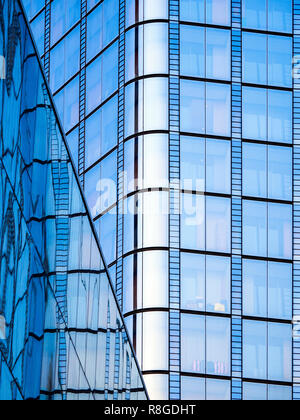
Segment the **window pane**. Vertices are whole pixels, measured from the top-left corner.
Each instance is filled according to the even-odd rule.
[[[130,256],[125,258],[123,264],[123,313],[125,314],[132,311],[134,309],[133,306],[133,257],[131,254]]]
[[[230,31],[223,30],[217,29],[207,28],[206,33],[206,56],[207,54],[206,63],[206,77],[209,78],[223,80],[230,80],[231,76],[231,35]]]
[[[181,0],[180,3],[180,10],[181,20],[185,21],[189,21],[193,22],[202,23],[205,21],[205,0]]]
[[[267,146],[244,142],[243,145],[243,194],[247,196],[262,197],[267,197]]]
[[[284,32],[292,32],[292,0],[268,0],[268,26],[269,31]]]
[[[269,385],[268,388],[269,400],[280,401],[287,401],[292,400],[292,387],[288,386],[273,385]]]
[[[268,268],[269,272],[268,279],[269,296],[268,301],[268,317],[275,319],[286,319],[288,320],[292,318],[292,265],[275,262],[269,262]]]
[[[206,191],[210,192],[214,192],[225,193],[230,194],[231,190],[231,146],[230,142],[220,140],[208,139],[206,141]]]
[[[245,378],[249,378],[266,379],[267,373],[267,323],[265,322],[261,322],[248,320],[244,320],[243,327],[243,344],[244,348],[243,355],[243,375]]]
[[[168,78],[150,78],[144,80],[144,131],[155,130],[168,130]]]
[[[263,261],[247,260],[243,260],[243,314],[248,316],[267,317],[267,263]]]
[[[161,251],[149,251],[143,253],[143,308],[152,307],[168,307],[168,291],[169,293],[168,284],[168,253]]]
[[[269,198],[279,199],[286,200],[292,200],[292,148],[279,147],[273,146],[268,146],[268,194]]]
[[[263,34],[259,34],[243,32],[243,81],[247,83],[263,84],[267,84],[267,36]]]
[[[273,36],[269,35],[268,38],[268,84],[278,86],[291,87],[292,83],[292,39],[287,37]]]
[[[231,335],[230,320],[226,318],[208,317],[206,319],[206,333],[207,337],[206,346],[206,373],[208,374],[224,376],[229,376],[231,371],[230,365],[231,353],[231,343],[230,345]]]
[[[181,25],[181,74],[186,76],[197,77],[205,77],[205,66],[204,49],[205,29],[200,27],[195,27],[191,26]]]
[[[143,335],[143,361],[142,370],[168,370],[168,314],[165,312],[147,312],[143,314],[143,331],[146,331]]]
[[[283,324],[269,323],[268,330],[269,343],[268,360],[268,372],[269,380],[286,381],[292,381],[292,325]]]
[[[182,187],[186,190],[205,191],[205,139],[202,138],[188,137],[181,136],[181,173]]]
[[[231,286],[230,282],[231,278],[230,259],[221,257],[213,256],[206,256],[206,311],[213,312],[230,313],[230,304]]]
[[[268,121],[268,140],[270,141],[286,143],[292,143],[292,93],[288,92],[273,90],[269,90],[268,105],[268,112],[269,116]]]
[[[243,399],[247,401],[266,401],[267,399],[267,385],[265,384],[244,382],[243,385]]]
[[[149,396],[151,400],[158,400],[165,401],[168,399],[169,393],[169,375],[151,374],[145,374],[143,377],[145,381],[146,388],[147,388],[149,392]]]
[[[231,89],[229,85],[225,85],[213,83],[206,83],[206,133],[212,135],[226,136],[231,137]]]
[[[168,4],[167,0],[144,0],[144,20],[161,19],[168,19]]]
[[[267,121],[266,117],[267,105],[267,93],[265,89],[262,89],[245,87],[243,89],[243,137],[246,138],[258,140],[266,140],[267,133],[266,129]]]
[[[182,207],[183,211],[181,219],[181,247],[186,249],[205,250],[205,201],[204,196],[195,195],[189,194],[182,194]]]
[[[143,166],[143,175],[144,183],[143,188],[151,188],[168,187],[168,158],[169,154],[168,149],[168,136],[163,134],[151,134],[143,137],[144,141],[143,145],[139,144],[143,151],[143,159],[139,159],[139,166]]]
[[[198,133],[205,133],[205,114],[204,110],[205,106],[205,86],[203,82],[183,80],[181,80],[181,131],[185,132]]]
[[[223,25],[230,25],[230,21],[231,17],[230,8],[231,3],[230,0],[206,0],[206,21],[208,24]]]
[[[267,30],[267,19],[266,8],[267,0],[243,0],[243,27],[256,29]]]
[[[269,203],[268,232],[268,253],[270,257],[277,258],[281,258],[292,259],[292,206],[283,204]]]
[[[192,377],[182,376],[181,379],[181,400],[205,400],[205,379],[203,378]]]
[[[117,143],[117,108],[118,102],[116,95],[99,110],[86,120],[86,147],[85,152],[86,168],[88,168],[113,148]]]
[[[161,192],[151,191],[143,194],[143,207],[140,208],[140,213],[143,213],[143,232],[141,232],[143,239],[143,247],[168,247],[168,242],[169,210],[168,212],[169,204],[169,196],[167,192]]]
[[[203,311],[205,310],[205,256],[196,254],[182,253],[181,256],[181,308],[185,309]]]
[[[221,252],[231,252],[231,203],[230,199],[215,197],[207,197],[206,203],[206,249],[210,251]]]
[[[215,401],[230,400],[231,396],[231,382],[229,381],[213,379],[207,379],[206,382],[206,399]]]
[[[144,25],[144,40],[143,44],[144,52],[144,56],[140,54],[143,58],[144,74],[168,73],[168,25],[161,23],[154,23],[150,24]]]
[[[101,244],[105,259],[107,264],[109,264],[114,261],[115,261],[116,257],[116,234],[115,236],[116,228],[116,212],[114,208],[111,212],[109,212],[102,216],[99,222],[99,236],[101,239]]]
[[[243,255],[249,255],[266,256],[267,252],[267,207],[266,203],[261,202],[249,201],[244,201],[243,206]]]
[[[201,316],[182,314],[181,317],[181,352],[182,356],[181,363],[181,367],[182,371],[188,372],[201,373],[205,373],[205,318]]]

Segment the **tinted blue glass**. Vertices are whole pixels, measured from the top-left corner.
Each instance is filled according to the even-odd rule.
[[[55,44],[80,18],[80,0],[66,0],[62,2],[59,0],[54,0],[51,5],[51,45]]]
[[[266,401],[267,399],[267,385],[258,383],[244,382],[243,385],[243,398],[244,400],[253,401]]]
[[[206,141],[206,191],[218,193],[230,193],[231,187],[231,146],[230,142],[220,140],[208,139]]]
[[[203,82],[191,81],[185,80],[181,80],[181,131],[185,132],[198,133],[205,133],[205,116],[204,112],[205,102],[205,86]]]
[[[288,386],[274,385],[269,385],[268,388],[268,399],[270,400],[283,401],[287,401],[292,400],[292,387]]]
[[[292,32],[292,0],[268,0],[268,31],[285,32]]]
[[[33,22],[31,24],[32,29],[37,45],[38,51],[39,49],[39,54],[42,55],[44,54],[44,28],[45,16],[45,12],[42,12],[41,14],[37,16]],[[42,4],[44,0],[40,1],[38,2]]]
[[[0,195],[2,205],[0,211],[0,233],[2,240],[1,252],[0,311],[0,398],[19,399],[96,399],[96,395],[104,395],[104,389],[118,399],[131,398],[131,388],[135,399],[146,398],[144,387],[120,312],[104,264],[97,237],[94,233],[91,220],[59,125],[46,82],[44,78],[18,1],[13,2],[3,1],[0,6],[0,12],[6,27],[1,26],[1,35],[5,34],[5,50],[12,52],[10,82],[1,82],[0,96],[1,130],[1,150],[6,150],[0,157]],[[73,99],[78,108],[78,101],[67,86],[62,97],[62,114],[66,113],[65,122],[72,126]],[[75,144],[79,133],[75,128],[69,136]],[[110,370],[106,369],[113,359],[115,367]],[[2,89],[2,83],[14,88]]]
[[[190,190],[205,191],[205,139],[192,137],[186,137],[182,136],[181,141],[181,175],[182,185],[185,190]]]
[[[181,305],[182,309],[186,309],[204,311],[205,309],[205,277],[206,273],[205,266],[205,256],[196,254],[182,253],[181,256]]]
[[[268,298],[267,291],[267,284],[268,278],[267,265],[266,261],[245,260],[243,262],[243,311],[244,315],[250,316],[265,317],[267,316],[267,302]]]
[[[248,320],[244,320],[243,325],[243,374],[244,378],[249,378],[266,379],[267,375],[267,323]]]
[[[286,143],[292,143],[292,93],[283,91],[269,90],[268,99],[268,140],[270,141]]]
[[[205,77],[205,29],[201,27],[195,27],[187,25],[181,25],[181,74],[183,75],[195,77]]]
[[[292,200],[292,148],[281,147],[273,146],[268,146],[268,195],[270,198],[288,200]]]
[[[269,35],[268,38],[268,84],[276,86],[291,87],[292,85],[292,39],[288,37],[284,37]]]
[[[182,20],[201,23],[206,22],[209,24],[222,25],[230,25],[230,0],[181,0],[180,5],[181,9],[180,11]]]
[[[243,35],[243,81],[247,83],[263,84],[267,84],[267,36],[263,34],[260,34],[244,32]]]
[[[244,142],[243,145],[243,194],[247,196],[263,197],[267,197],[267,146]]]
[[[207,379],[206,384],[206,399],[208,400],[219,401],[223,401],[230,400],[231,382],[227,380],[209,379]]]
[[[230,80],[231,76],[231,35],[230,31],[226,30],[217,29],[211,28],[206,28],[206,77],[212,79],[226,80]]]
[[[197,22],[201,23],[205,21],[205,0],[182,0],[180,3],[180,8],[181,19],[185,21],[188,21]]]
[[[260,140],[266,140],[267,136],[267,117],[266,113],[267,109],[267,94],[265,89],[262,89],[245,87],[243,89],[243,137],[246,138]]]
[[[182,392],[181,399],[184,400],[205,400],[205,379],[196,377],[182,376],[181,381],[181,388],[182,386],[181,394]]]
[[[292,259],[292,206],[283,204],[269,203],[268,228],[268,251],[270,257],[279,258]]]
[[[292,265],[288,264],[281,263],[275,262],[269,262],[268,267],[268,317],[275,319],[287,319],[287,320],[292,318]]]
[[[86,121],[86,147],[85,152],[86,168],[90,167],[93,164],[99,159],[113,149],[117,143],[117,96],[116,96],[101,107],[97,112],[92,114]]]
[[[253,201],[244,201],[243,206],[243,251],[244,255],[248,255],[267,256],[267,207],[266,203]]]
[[[292,375],[292,339],[291,341],[292,333],[292,326],[287,324],[283,324],[269,323],[268,328],[268,378],[271,380],[284,381],[291,381]]]
[[[243,0],[243,26],[247,28],[266,30],[267,26],[267,15],[266,10],[267,0]]]
[[[114,93],[118,87],[118,43],[116,42],[108,49],[103,52],[103,54],[90,64],[87,68],[87,114],[93,110]]]

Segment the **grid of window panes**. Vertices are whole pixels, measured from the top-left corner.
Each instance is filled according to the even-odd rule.
[[[114,265],[116,257],[116,203],[117,157],[116,151],[118,140],[118,66],[119,10],[119,0],[89,0],[85,1],[77,0],[52,0],[49,6],[50,10],[50,67],[49,82],[65,131],[75,164],[78,170],[79,150],[80,68],[80,56],[83,50],[86,55],[85,108],[85,132],[84,173],[86,197],[98,230],[103,239],[102,244],[107,261],[112,271],[112,278],[115,278]],[[24,5],[28,13],[34,35],[42,58],[44,57],[45,17],[45,0],[28,1],[24,0]],[[81,6],[86,2],[86,41],[81,45]],[[113,182],[109,196],[102,200],[100,198],[102,192],[100,183],[100,179],[107,179]]]
[[[243,399],[291,399],[292,395],[292,242],[292,97],[292,0],[243,0],[242,36],[243,126],[242,132],[243,140],[242,182],[243,186],[243,357]]]
[[[230,0],[218,1],[212,0],[200,1],[182,0],[180,4],[180,88],[181,92],[180,105],[182,206],[181,229],[181,389],[182,399],[231,399],[231,393],[231,207],[231,4]]]
[[[231,399],[231,170],[231,49],[231,0],[180,0],[180,125],[181,217],[180,241],[181,281],[181,399]],[[243,224],[243,398],[291,398],[292,220],[292,0],[241,0],[243,18],[242,43],[242,96],[243,144],[242,148]],[[169,182],[169,0],[126,0],[125,39],[125,55],[124,176],[123,290],[123,311],[134,340],[135,348],[152,398],[168,398],[169,344]],[[112,277],[116,278],[117,195],[118,117],[118,78],[119,0],[89,1],[87,2],[85,160],[85,193],[95,221]],[[79,110],[80,0],[52,0],[51,5],[51,38],[50,81],[74,157],[78,162]],[[40,50],[43,55],[44,0],[30,2],[32,22]],[[101,178],[111,180],[113,184],[100,182]],[[103,188],[110,192],[103,197]]]

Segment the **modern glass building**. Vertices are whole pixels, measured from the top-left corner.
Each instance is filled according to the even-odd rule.
[[[300,59],[300,0],[25,0],[24,2],[79,175],[116,291],[151,398],[172,399],[300,399],[300,343],[297,331],[300,313],[300,218],[299,104],[300,90],[298,70]]]
[[[94,229],[51,99],[20,3],[16,0],[1,0],[0,5],[0,54],[5,64],[5,76],[0,82],[0,283],[0,399],[87,399],[91,400],[100,399],[147,399],[147,394],[109,277]]]

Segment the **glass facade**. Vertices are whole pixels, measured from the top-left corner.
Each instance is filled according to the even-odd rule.
[[[0,2],[1,27],[0,34],[0,55],[4,56],[7,63],[6,78],[0,81],[0,139],[1,143],[0,168],[0,238],[0,399],[86,400],[107,399],[147,399],[147,394],[112,286],[95,231],[62,133],[24,16],[22,8],[17,0],[5,0]],[[40,2],[31,2],[32,8]]]
[[[300,314],[299,281],[299,143],[299,101],[298,52],[300,47],[299,0],[90,0],[47,1],[24,1],[59,112],[104,252],[115,288],[151,398],[166,399],[300,399],[300,342],[296,330]],[[292,60],[297,66],[293,78]]]

